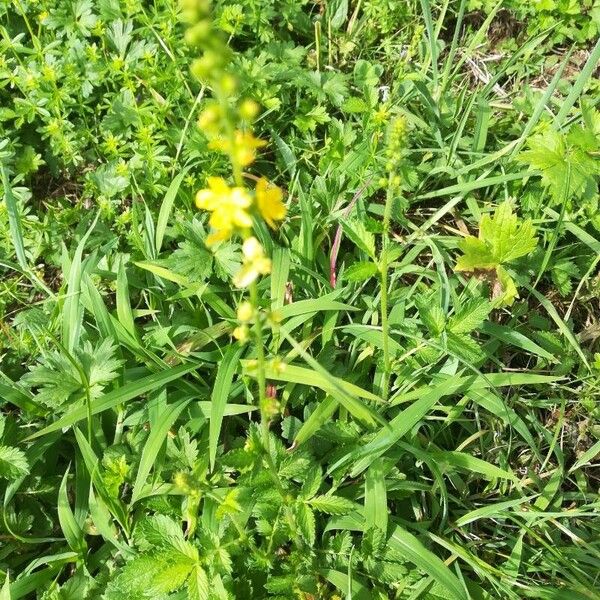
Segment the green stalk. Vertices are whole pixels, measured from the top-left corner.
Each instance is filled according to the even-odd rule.
[[[382,390],[382,398],[386,401],[388,400],[390,383],[391,369],[391,359],[389,345],[389,324],[388,293],[388,277],[389,263],[388,259],[389,241],[389,235],[393,202],[393,193],[394,187],[392,184],[394,176],[392,171],[389,176],[383,222],[383,226],[382,249],[380,257],[381,289],[381,300],[380,305],[382,332],[383,339],[382,342],[384,361],[384,368]]]
[[[259,408],[261,416],[261,429],[263,444],[267,456],[267,460],[270,460],[270,445],[268,415],[266,409],[266,390],[265,357],[262,325],[259,313],[258,298],[258,288],[255,280],[249,287],[250,295],[250,301],[253,307],[256,317],[254,327],[255,340],[257,355],[257,377],[259,397]]]

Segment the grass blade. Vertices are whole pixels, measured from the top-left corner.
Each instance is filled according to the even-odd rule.
[[[219,365],[212,392],[209,431],[209,455],[211,470],[214,469],[218,445],[224,413],[230,393],[234,374],[235,374],[243,348],[237,344],[229,347]]]

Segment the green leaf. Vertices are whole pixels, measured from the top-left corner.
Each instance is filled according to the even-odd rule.
[[[180,365],[142,378],[131,382],[103,396],[93,403],[92,410],[93,416],[141,395],[159,388],[179,378],[197,368],[196,365]],[[30,440],[73,425],[87,416],[87,407],[81,404],[53,423],[25,439]]]
[[[316,525],[314,513],[308,505],[303,503],[299,503],[295,505],[296,521],[301,534],[304,539],[311,547],[314,546],[316,535]]]
[[[387,494],[382,459],[377,459],[369,467],[365,475],[365,503],[364,507],[365,523],[365,528],[368,529],[375,527],[384,533],[387,532],[388,519]]]
[[[374,260],[376,259],[375,254],[375,236],[368,230],[363,222],[356,219],[343,221],[343,229],[346,236],[359,248]]]
[[[534,227],[529,219],[521,223],[513,212],[513,204],[509,201],[505,201],[497,207],[494,216],[484,215],[481,220],[478,239],[470,235],[459,243],[459,248],[465,253],[458,260],[455,269],[459,271],[490,270],[504,263],[511,262],[532,252],[537,246]]]
[[[402,554],[405,558],[409,560],[434,579],[447,590],[453,600],[467,600],[469,596],[458,579],[442,561],[422,544],[416,537],[401,527],[397,525],[393,530],[388,540],[388,545]]]
[[[345,270],[343,275],[346,280],[354,282],[362,282],[377,274],[378,270],[377,265],[372,262],[356,262],[347,269]]]
[[[326,495],[319,495],[307,501],[312,508],[317,511],[332,515],[340,515],[347,514],[355,509],[356,507],[355,503],[343,497],[328,494]]]
[[[98,219],[99,213],[90,227],[80,241],[75,252],[70,266],[66,290],[66,297],[64,301],[62,313],[62,342],[68,353],[72,352],[80,338],[81,323],[83,316],[83,306],[80,300],[82,269],[82,256],[85,245],[95,226]]]
[[[21,222],[21,218],[16,200],[12,191],[11,184],[8,172],[4,162],[0,160],[0,172],[2,183],[4,190],[4,200],[8,216],[9,228],[17,260],[22,269],[27,270],[28,266],[25,252]]]
[[[0,445],[0,478],[9,479],[16,479],[29,473],[29,466],[25,453],[19,449],[11,446]]]
[[[479,328],[487,318],[492,309],[491,305],[486,299],[474,298],[462,303],[455,313],[450,319],[448,325],[448,329],[455,334],[460,334],[469,333]]]
[[[159,452],[165,440],[169,430],[183,410],[184,410],[191,400],[183,399],[171,405],[167,405],[158,418],[150,433],[142,451],[131,500],[132,505],[139,499],[144,485]]]
[[[1,591],[0,592],[0,600],[11,600],[10,585],[10,579],[8,574],[7,574]]]
[[[180,187],[181,183],[187,172],[187,169],[184,169],[172,180],[166,193],[160,208],[155,235],[155,242],[156,252],[159,253],[161,248],[172,207]]]
[[[196,564],[189,578],[187,591],[188,593],[188,600],[208,600],[210,594],[208,577],[205,570],[199,565]]]
[[[83,554],[86,549],[86,545],[83,532],[75,519],[69,503],[66,486],[69,474],[68,469],[63,476],[59,490],[57,509],[60,526],[71,549],[79,554]]]
[[[528,142],[529,150],[521,153],[520,159],[529,164],[533,168],[541,172],[543,185],[548,187],[555,201],[561,201],[565,198],[569,199],[575,196],[580,197],[596,187],[596,179],[600,171],[600,166],[584,148],[585,136],[566,135],[549,128],[545,133],[531,137]]]
[[[492,269],[497,265],[497,261],[493,255],[490,247],[482,240],[472,236],[468,236],[459,242],[458,247],[464,254],[458,258],[455,268],[456,271],[462,271],[471,272],[475,270],[485,270]]]
[[[220,433],[225,410],[232,386],[233,378],[239,363],[239,359],[243,349],[240,345],[233,345],[228,348],[219,365],[211,396],[211,415],[209,429],[209,454],[211,469],[214,469]]]
[[[416,298],[415,299],[415,304],[419,313],[419,317],[431,335],[435,337],[439,336],[443,332],[445,325],[445,316],[443,311],[437,300],[437,297],[431,296],[421,296]]]
[[[479,474],[490,480],[497,478],[518,481],[517,477],[512,473],[502,469],[488,462],[463,452],[455,451],[447,451],[443,452],[437,452],[433,453],[435,460],[441,465],[445,464]]]

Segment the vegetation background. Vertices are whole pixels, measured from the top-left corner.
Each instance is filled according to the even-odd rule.
[[[0,5],[0,571],[0,600],[334,598],[338,599],[600,599],[600,361],[599,62],[600,2],[596,0],[274,0],[214,1],[211,17],[232,50],[230,70],[238,79],[229,101],[253,100],[261,107],[253,129],[267,144],[245,171],[245,182],[264,176],[284,190],[288,216],[277,231],[257,223],[256,234],[272,261],[271,273],[257,283],[267,358],[268,437],[261,433],[255,365],[260,346],[232,338],[244,292],[231,284],[243,261],[239,239],[206,248],[207,215],[194,208],[194,197],[210,176],[232,177],[228,159],[213,149],[197,120],[215,91],[189,73],[199,49],[187,44],[182,8],[173,0],[4,0]]]

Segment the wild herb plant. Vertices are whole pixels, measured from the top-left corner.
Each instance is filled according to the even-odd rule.
[[[598,323],[599,267],[597,68],[600,46],[587,44],[596,9],[588,5],[363,0],[214,2],[13,0],[0,6],[0,166],[2,202],[0,206],[0,564],[3,586],[0,599],[138,599],[317,598],[598,599],[598,459],[600,443]],[[577,49],[564,51],[561,40],[583,22]]]

